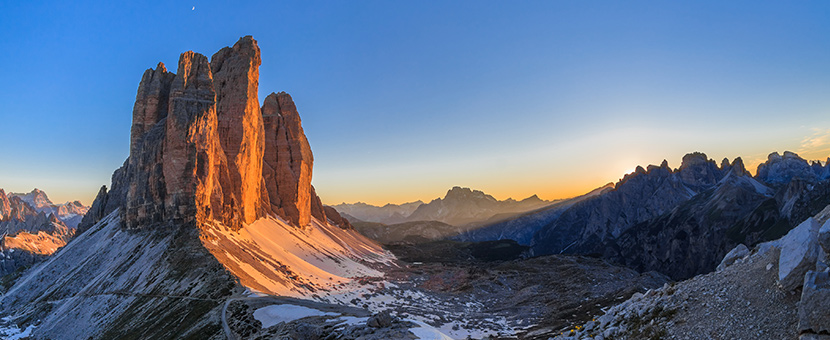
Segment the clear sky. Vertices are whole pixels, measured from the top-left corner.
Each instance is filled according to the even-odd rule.
[[[325,204],[360,201],[378,204],[433,199],[456,184],[486,191],[500,199],[528,197],[534,193],[545,199],[573,196],[618,179],[638,165],[659,164],[664,158],[675,168],[686,152],[701,151],[717,160],[742,156],[752,170],[772,151],[794,150],[809,159],[826,159],[830,149],[830,1],[448,1],[265,1],[260,3],[235,1],[82,1],[0,1],[0,187],[12,192],[43,188],[57,203],[76,198],[87,204],[127,157],[132,107],[141,73],[162,60],[173,72],[180,52],[192,50],[208,55],[246,35],[253,35],[262,49],[260,100],[273,91],[288,91],[295,99],[315,156],[314,183]]]

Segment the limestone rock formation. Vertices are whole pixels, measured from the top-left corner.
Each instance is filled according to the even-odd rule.
[[[78,216],[74,212],[85,212],[85,207],[79,203],[70,203],[59,205],[53,205],[46,197],[45,193],[37,189],[33,190],[30,194],[7,194],[0,188],[0,208],[4,212],[0,218],[0,277],[36,263],[65,245],[75,235],[75,228],[64,222],[58,212],[63,211],[65,216]],[[39,204],[40,208],[36,208],[35,204]]]
[[[227,47],[214,54],[210,61],[203,55],[190,51],[180,55],[177,73],[170,73],[161,62],[156,68],[145,71],[139,86],[133,112],[130,155],[124,166],[113,174],[111,190],[101,189],[93,205],[92,212],[81,224],[80,229],[87,228],[119,207],[123,207],[123,222],[127,228],[140,228],[157,225],[180,225],[192,222],[219,221],[235,230],[269,214],[276,214],[297,227],[309,225],[312,216],[323,222],[327,221],[327,213],[311,185],[313,156],[293,100],[284,92],[270,94],[260,109],[257,95],[260,59],[260,51],[255,40],[247,35],[231,47]],[[332,221],[340,221],[340,216],[333,216]]]
[[[218,124],[218,137],[226,157],[230,182],[221,183],[224,191],[229,191],[225,196],[225,200],[232,199],[233,203],[230,207],[238,212],[241,222],[249,224],[262,215],[262,192],[263,120],[260,112],[258,94],[259,67],[261,63],[260,51],[255,40],[250,35],[242,38],[232,47],[225,47],[212,56],[210,64],[216,95],[216,108]]]
[[[824,272],[808,271],[805,276],[801,298],[799,305],[799,323],[798,330],[800,334],[807,335],[807,334],[816,335],[821,334],[825,336],[830,333],[830,313],[828,313],[830,306],[830,273]]]
[[[312,200],[311,175],[313,164],[313,156],[308,142],[302,129],[300,118],[292,98],[285,92],[271,93],[267,96],[261,109],[266,138],[263,163],[263,173],[272,211],[289,221],[298,225],[305,226],[310,222]]]
[[[820,226],[814,218],[809,218],[794,228],[785,236],[781,240],[781,254],[779,260],[779,282],[786,289],[791,290],[801,286],[803,282],[806,272],[814,267],[816,262],[819,248],[818,239],[818,233]]]

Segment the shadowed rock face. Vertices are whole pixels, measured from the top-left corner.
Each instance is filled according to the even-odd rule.
[[[263,171],[272,211],[276,213],[295,224],[303,226],[310,223],[311,199],[311,179],[313,163],[313,157],[310,146],[304,134],[296,107],[290,95],[284,92],[277,93],[271,93],[265,100],[261,110],[264,123],[266,137]]]
[[[296,226],[307,226],[313,215],[322,221],[327,220],[325,211],[311,184],[313,156],[293,100],[284,92],[270,94],[260,109],[258,99],[258,69],[261,63],[260,51],[255,40],[249,36],[241,38],[233,47],[224,47],[209,60],[203,55],[189,51],[180,56],[177,74],[170,73],[161,62],[155,70],[146,70],[140,83],[133,112],[130,155],[124,166],[113,174],[112,190],[102,189],[94,203],[91,216],[83,221],[81,229],[87,228],[117,208],[123,207],[123,222],[127,228],[217,220],[236,230],[268,214],[276,214]]]

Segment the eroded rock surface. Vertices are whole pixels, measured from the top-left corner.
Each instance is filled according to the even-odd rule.
[[[129,228],[211,221],[219,221],[235,230],[271,213],[276,214],[297,226],[308,226],[312,216],[327,222],[327,213],[311,185],[313,157],[295,105],[290,96],[283,92],[270,94],[260,109],[257,95],[260,60],[260,51],[255,40],[246,35],[232,47],[227,47],[214,54],[210,61],[203,55],[191,51],[181,54],[176,74],[169,72],[163,64],[146,71],[139,86],[133,111],[130,156],[122,168],[113,173],[112,190],[102,189],[93,205],[93,214],[81,224],[81,229],[87,228],[117,208],[123,206],[123,223]]]

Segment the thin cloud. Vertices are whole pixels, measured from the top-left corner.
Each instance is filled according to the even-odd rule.
[[[808,136],[803,139],[797,152],[801,156],[806,159],[825,159],[830,153],[830,129],[820,128],[812,128],[813,134]]]

